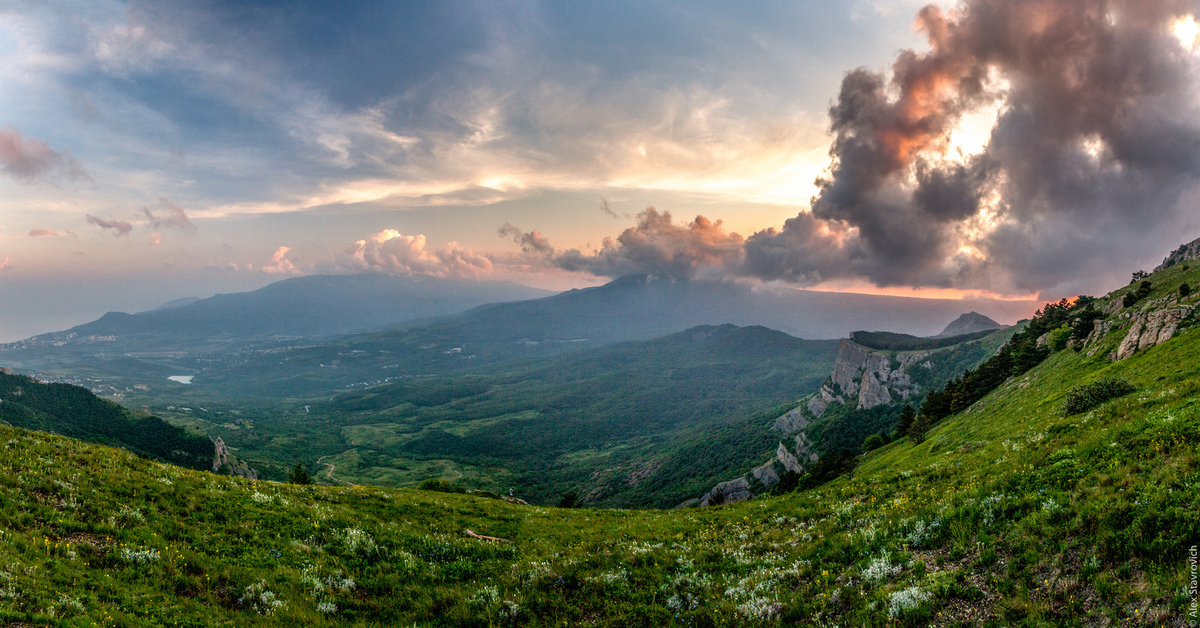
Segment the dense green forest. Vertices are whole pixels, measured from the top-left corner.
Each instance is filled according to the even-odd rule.
[[[0,372],[0,419],[12,426],[55,433],[86,441],[125,448],[137,454],[195,469],[211,468],[214,454],[213,442],[206,436],[168,423],[155,416],[138,416],[114,402],[98,398],[86,389],[68,384],[42,383],[29,377]]]

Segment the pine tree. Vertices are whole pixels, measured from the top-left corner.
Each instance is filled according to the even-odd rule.
[[[291,483],[301,485],[308,485],[313,484],[313,481],[306,469],[299,461],[289,474],[289,479]]]
[[[899,436],[907,435],[912,426],[916,415],[915,410],[907,403],[902,410],[899,417],[896,430]]]
[[[933,424],[933,419],[925,414],[920,414],[915,419],[908,433],[909,439],[915,444],[919,444],[924,441],[928,430]]]

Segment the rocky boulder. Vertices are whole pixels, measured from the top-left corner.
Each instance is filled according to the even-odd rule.
[[[1167,341],[1174,337],[1181,322],[1188,318],[1192,313],[1194,306],[1178,305],[1147,310],[1133,314],[1129,330],[1113,356],[1115,360],[1121,360],[1129,357],[1138,352]]]
[[[749,500],[752,496],[749,481],[743,477],[718,484],[701,499],[699,506],[703,507],[711,505],[733,503]]]

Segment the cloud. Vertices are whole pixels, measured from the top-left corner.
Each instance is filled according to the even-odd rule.
[[[918,24],[929,40],[929,52],[902,51],[887,75],[860,68],[847,74],[830,112],[831,162],[810,208],[778,229],[760,232],[747,239],[746,271],[761,277],[797,279],[857,274],[881,286],[904,285],[973,288],[1027,292],[1057,286],[1083,270],[1131,263],[1128,251],[1136,251],[1151,229],[1170,223],[1180,195],[1200,181],[1200,121],[1195,84],[1197,56],[1172,35],[1174,22],[1200,6],[1178,0],[1132,0],[1057,2],[1038,0],[966,0],[950,13],[931,6],[920,10]],[[973,115],[997,111],[984,145],[974,154],[958,151]]]
[[[29,235],[31,237],[52,237],[64,235],[50,228],[35,228],[30,230]]]
[[[0,260],[0,271],[4,270],[8,270],[12,268],[9,257],[6,257],[2,260]]]
[[[493,270],[493,263],[488,257],[461,246],[456,242],[451,242],[436,251],[426,249],[426,239],[424,235],[409,236],[392,229],[387,229],[368,239],[358,241],[339,256],[337,263],[339,267],[347,270],[383,272],[397,274],[469,278],[488,273]]]
[[[115,236],[126,236],[132,231],[133,227],[130,223],[122,220],[108,219],[97,217],[91,214],[87,214],[86,219],[89,224],[93,224],[103,229],[110,229],[115,231]]]
[[[76,160],[69,153],[52,150],[45,141],[28,138],[11,126],[0,128],[0,168],[21,181],[29,182],[43,178],[54,172],[59,172],[73,180],[91,180],[90,176]]]
[[[300,274],[299,269],[287,258],[287,254],[292,250],[288,247],[284,246],[280,246],[273,255],[269,264],[264,264],[261,268],[262,272],[270,274]]]
[[[498,229],[499,236],[511,238],[513,242],[519,245],[526,254],[539,255],[552,254],[555,250],[546,237],[545,237],[536,229],[528,233],[522,233],[520,229],[508,223],[506,223]]]
[[[158,232],[153,232],[148,239],[148,243],[153,246],[161,244],[162,240],[162,234]]]
[[[744,239],[736,233],[725,233],[720,219],[714,222],[703,216],[698,216],[691,223],[675,224],[669,211],[660,212],[652,206],[637,215],[637,224],[625,230],[615,238],[606,238],[599,250],[588,253],[576,249],[556,251],[537,230],[525,234],[508,223],[500,228],[500,234],[521,244],[525,256],[540,257],[542,264],[573,272],[584,272],[599,276],[614,277],[631,274],[648,274],[678,278],[688,278],[711,269],[719,272],[738,267],[742,261]]]
[[[159,198],[159,204],[163,210],[163,214],[156,214],[146,207],[141,210],[147,219],[154,228],[174,228],[186,233],[193,233],[196,229],[183,209],[173,203],[166,198]]]

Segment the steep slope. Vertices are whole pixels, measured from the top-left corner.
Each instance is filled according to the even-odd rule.
[[[137,416],[113,402],[98,398],[85,389],[65,384],[45,384],[31,378],[0,371],[0,420],[12,426],[56,433],[91,442],[123,447],[137,454],[152,457],[193,469],[213,468],[215,454],[214,443],[207,437],[169,424],[154,416]]]
[[[1018,328],[973,333],[947,338],[923,338],[884,332],[855,332],[839,342],[838,354],[828,377],[817,392],[803,399],[793,408],[763,425],[778,440],[770,458],[744,475],[714,486],[698,500],[700,505],[741,501],[776,486],[786,473],[803,474],[828,455],[833,462],[848,453],[857,453],[868,436],[892,433],[905,404],[919,405],[925,395],[987,359],[1011,338]]]
[[[937,422],[919,444],[903,438],[865,455],[853,474],[804,491],[728,506],[667,512],[572,510],[518,506],[475,496],[363,487],[297,487],[186,471],[54,436],[0,428],[0,500],[1,614],[18,622],[79,625],[523,625],[1005,625],[1185,625],[1191,603],[1189,549],[1200,541],[1200,513],[1193,502],[1200,487],[1200,415],[1200,329],[1184,326],[1171,338],[1116,361],[1065,346],[961,412]],[[1068,416],[1063,405],[1074,387],[1110,377],[1128,381],[1136,391]],[[1182,279],[1196,281],[1195,274],[1151,277],[1160,299]],[[1100,340],[1105,347],[1118,345],[1129,329],[1111,329]]]

